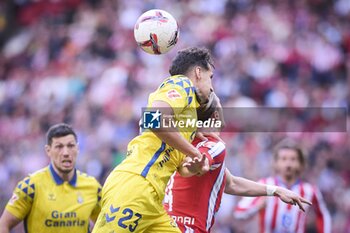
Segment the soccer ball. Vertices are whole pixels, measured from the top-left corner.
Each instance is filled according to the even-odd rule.
[[[157,9],[153,9],[146,12],[141,15],[138,19],[134,27],[134,36],[137,43],[140,48],[146,52],[150,54],[163,54],[167,52],[173,48],[177,42],[179,37],[179,29],[176,21],[172,15],[166,11]]]

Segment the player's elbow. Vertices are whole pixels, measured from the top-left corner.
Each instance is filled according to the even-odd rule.
[[[22,220],[16,217],[9,212],[5,209],[0,219],[0,233],[9,233],[12,228],[13,228],[21,222]]]
[[[242,191],[240,186],[238,185],[237,184],[237,177],[230,175],[227,179],[224,191],[226,194],[237,195],[241,195]]]

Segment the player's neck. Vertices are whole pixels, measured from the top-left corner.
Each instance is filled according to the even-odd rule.
[[[73,178],[74,174],[74,169],[71,171],[67,173],[59,171],[59,169],[57,169],[54,165],[53,168],[58,176],[64,181],[67,181],[68,182]]]
[[[73,178],[74,174],[74,170],[73,170],[68,173],[59,173],[60,176],[63,180],[68,182]]]
[[[297,181],[297,177],[290,177],[280,176],[280,178],[284,184],[288,187],[289,187],[293,186],[296,182]]]

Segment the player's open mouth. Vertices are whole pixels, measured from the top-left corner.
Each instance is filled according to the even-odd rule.
[[[72,162],[73,161],[68,160],[64,160],[63,162],[62,160],[62,164],[65,166],[71,166]]]

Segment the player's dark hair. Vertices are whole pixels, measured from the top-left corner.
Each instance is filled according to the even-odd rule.
[[[285,138],[276,145],[274,149],[274,159],[277,160],[279,155],[279,151],[283,149],[290,149],[296,151],[297,155],[298,155],[298,159],[301,165],[304,166],[305,164],[304,152],[303,151],[301,147],[296,141],[290,138]]]
[[[46,136],[47,141],[47,145],[51,145],[53,137],[54,138],[63,137],[69,135],[73,135],[76,141],[77,141],[77,136],[75,132],[71,126],[67,124],[63,123],[59,123],[52,126],[51,126],[47,132],[47,138]]]
[[[186,49],[185,49],[178,51],[178,52],[171,65],[169,71],[170,75],[186,75],[187,72],[194,66],[199,66],[207,70],[209,70],[211,65],[211,67],[215,68],[214,67],[211,55],[208,49],[204,48],[191,47]]]

